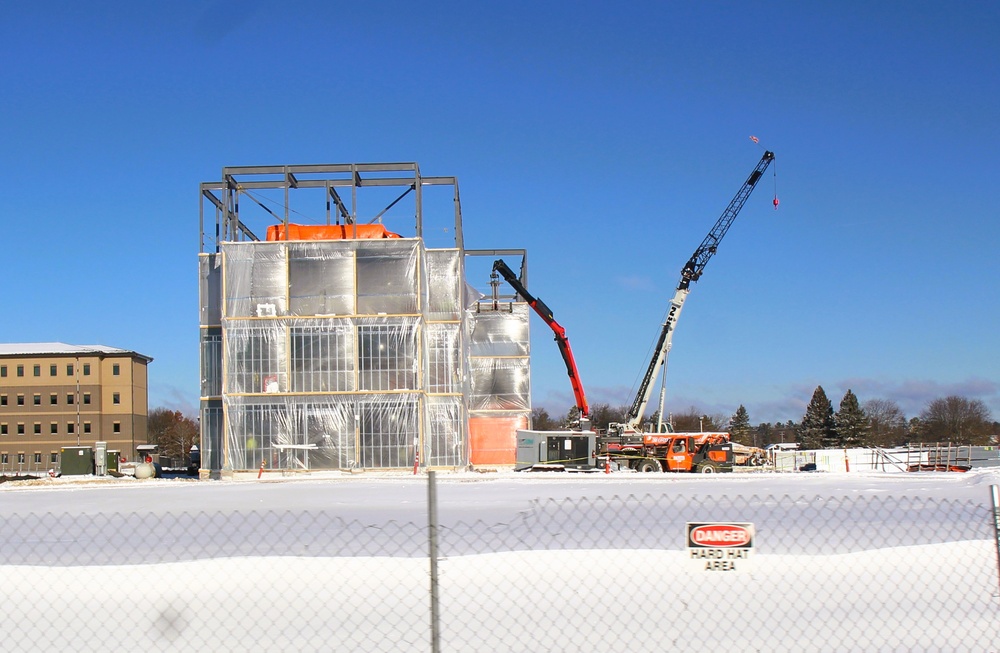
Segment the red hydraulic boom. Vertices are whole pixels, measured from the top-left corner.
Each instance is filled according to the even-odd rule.
[[[524,286],[518,277],[506,264],[501,258],[494,262],[493,271],[500,274],[546,323],[552,330],[567,370],[573,390],[575,401],[580,413],[580,418],[588,418],[590,413],[589,407],[565,330],[554,318],[552,312],[542,300],[533,296]]]

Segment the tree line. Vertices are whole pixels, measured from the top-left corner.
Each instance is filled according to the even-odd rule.
[[[919,442],[949,442],[962,445],[997,445],[996,438],[1000,432],[1000,422],[994,421],[984,401],[953,395],[929,401],[921,413],[908,419],[897,403],[891,400],[876,398],[861,403],[852,390],[848,389],[836,410],[822,387],[817,386],[801,420],[771,423],[763,422],[753,425],[747,410],[742,403],[732,415],[700,413],[693,407],[684,412],[670,415],[668,420],[674,431],[728,431],[735,442],[762,448],[773,443],[798,443],[801,449],[892,447]],[[578,422],[579,414],[577,407],[571,408],[563,418],[552,418],[545,408],[539,407],[532,410],[533,429],[542,430],[556,430]],[[594,430],[606,429],[611,422],[624,422],[629,407],[596,403],[591,406],[591,419]],[[649,420],[656,424],[658,415],[654,414]]]

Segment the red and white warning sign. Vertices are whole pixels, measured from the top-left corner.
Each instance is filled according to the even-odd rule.
[[[689,559],[700,562],[705,571],[737,571],[737,563],[749,560],[754,544],[755,532],[753,523],[705,522],[690,523],[686,524],[687,536],[687,548]]]

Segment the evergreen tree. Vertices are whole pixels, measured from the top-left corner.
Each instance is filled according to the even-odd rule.
[[[753,430],[751,426],[748,413],[742,403],[730,420],[729,432],[733,440],[744,444],[752,441]]]
[[[805,449],[831,448],[838,446],[832,405],[821,385],[816,387],[798,431],[796,441],[800,444],[800,448]]]
[[[839,409],[835,415],[835,427],[839,446],[847,448],[857,447],[867,442],[867,436],[869,432],[869,423],[866,415],[860,406],[858,399],[851,389],[848,389],[840,403]]]

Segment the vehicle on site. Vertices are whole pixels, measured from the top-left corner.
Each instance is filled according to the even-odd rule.
[[[639,472],[691,472],[704,473],[731,472],[735,461],[733,445],[727,432],[700,432],[696,433],[635,433],[625,437],[613,437],[601,436],[599,440],[607,465],[613,460],[619,468],[624,466]]]
[[[722,240],[765,171],[774,159],[773,152],[765,151],[761,159],[711,230],[682,269],[680,279],[646,371],[624,422],[611,424],[606,432],[598,437],[598,454],[610,464],[611,460],[639,471],[701,471],[705,472],[732,471],[733,447],[728,433],[670,433],[669,425],[663,419],[666,365],[674,330],[692,283],[698,281]],[[657,423],[643,426],[644,415],[660,371],[664,374]],[[673,447],[682,448],[676,454]]]

